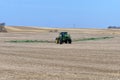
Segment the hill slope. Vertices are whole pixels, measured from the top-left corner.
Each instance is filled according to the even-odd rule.
[[[55,32],[60,31],[58,32],[65,31],[66,31],[74,33],[82,33],[95,34],[107,34],[105,33],[110,34],[120,34],[120,29],[86,29],[88,28],[85,29],[81,28],[83,29],[77,28],[47,28],[37,27],[33,27],[19,26],[8,26],[4,27],[6,28],[8,32]]]

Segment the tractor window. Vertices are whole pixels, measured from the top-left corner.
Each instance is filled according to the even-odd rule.
[[[62,36],[67,35],[67,32],[62,32],[60,33]]]

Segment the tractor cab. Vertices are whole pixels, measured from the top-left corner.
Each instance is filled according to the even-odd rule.
[[[60,36],[65,37],[63,36],[68,35],[68,33],[66,32],[62,32],[61,31]]]

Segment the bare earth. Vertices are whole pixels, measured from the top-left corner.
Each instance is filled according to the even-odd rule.
[[[5,41],[16,40],[54,40],[55,38],[59,33],[51,32],[50,34],[49,30],[51,29],[41,29],[37,30],[32,28],[27,31],[27,29],[23,28],[8,27],[9,32],[7,33],[0,33],[0,80],[120,80],[120,30],[109,30],[89,29],[58,29],[58,31],[68,31],[71,35],[73,40],[74,39],[94,37],[102,37],[107,36],[114,37],[114,38],[102,40],[92,41],[84,41],[74,42],[71,44],[65,44],[61,45],[53,43],[13,43],[7,42]]]

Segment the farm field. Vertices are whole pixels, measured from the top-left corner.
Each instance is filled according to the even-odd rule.
[[[57,28],[58,32],[53,32],[57,29],[38,28],[16,27],[5,27],[8,31],[8,33],[0,33],[0,80],[120,80],[120,30],[96,29],[58,29]],[[63,44],[61,45],[53,43],[45,43],[41,42],[35,43],[12,43],[7,41],[16,40],[43,40],[54,41],[55,39],[58,35],[60,31],[66,31],[70,33],[73,40],[72,44]],[[88,38],[98,38],[101,37],[113,37],[109,39],[107,39],[79,41],[74,41],[74,40]]]

